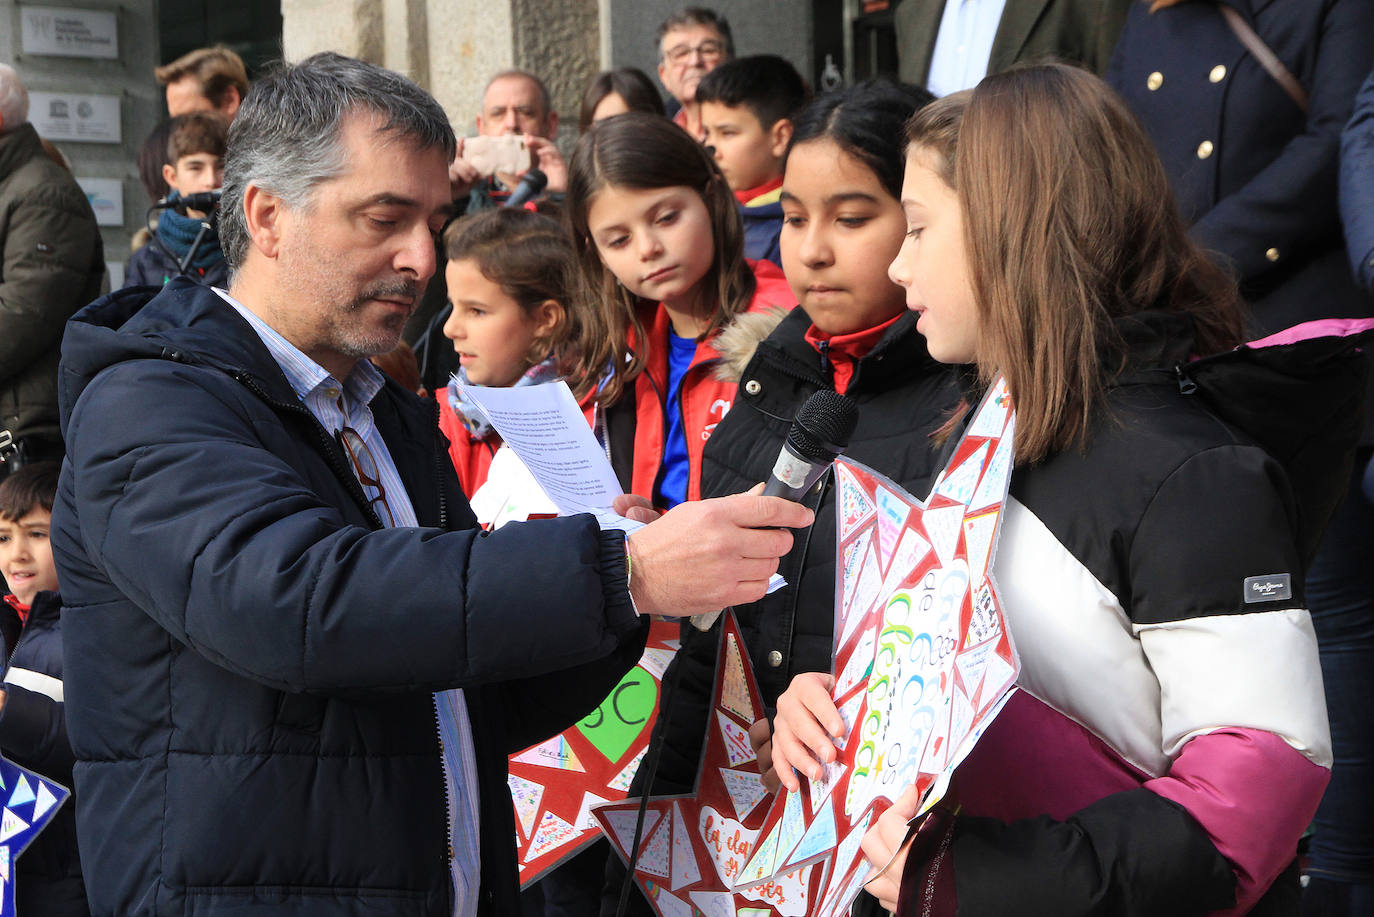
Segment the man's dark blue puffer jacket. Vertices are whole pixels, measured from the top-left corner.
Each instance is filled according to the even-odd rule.
[[[148,290],[114,294],[82,310],[67,329],[60,387],[69,457],[54,510],[53,546],[63,588],[66,707],[76,766],[78,836],[94,913],[127,915],[451,915],[443,780],[431,691],[466,688],[479,776],[483,870],[479,914],[508,914],[518,910],[513,818],[505,778],[505,755],[559,730],[591,710],[640,655],[645,631],[627,599],[623,535],[602,532],[588,515],[509,526],[487,536],[475,528],[430,407],[389,381],[371,408],[415,508],[421,528],[381,529],[334,439],[302,405],[252,328],[210,289],[178,279],[148,302]]]

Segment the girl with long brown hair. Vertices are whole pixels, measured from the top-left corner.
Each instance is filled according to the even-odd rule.
[[[1296,895],[1296,845],[1328,781],[1330,749],[1315,641],[1303,600],[1294,508],[1284,472],[1267,453],[1180,391],[1175,366],[1240,342],[1240,316],[1234,288],[1187,238],[1157,159],[1138,123],[1099,79],[1069,67],[1048,64],[988,77],[976,89],[935,102],[912,118],[902,199],[909,234],[889,273],[902,287],[935,359],[972,366],[970,402],[998,375],[1006,377],[1016,410],[1014,471],[994,564],[1000,599],[1022,665],[1015,692],[957,772],[949,796],[903,846],[917,802],[911,790],[869,832],[864,849],[878,869],[899,857],[868,889],[898,914],[1025,915],[1265,913]],[[779,701],[773,757],[783,783],[795,786],[792,766],[814,775],[840,732],[825,676],[800,676]]]
[[[708,152],[680,129],[661,117],[632,112],[597,123],[580,138],[571,160],[566,208],[587,289],[584,296],[601,307],[602,330],[585,342],[577,375],[605,377],[599,400],[608,407],[606,440],[624,488],[663,509],[700,496],[701,455],[706,439],[733,402],[736,384],[714,378],[716,335],[739,313],[776,307],[791,309],[796,303],[780,270],[768,262],[748,262],[743,253],[743,228],[734,196]]]

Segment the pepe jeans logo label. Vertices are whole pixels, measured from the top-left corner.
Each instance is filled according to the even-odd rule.
[[[1286,573],[1247,577],[1244,582],[1244,600],[1246,604],[1292,599],[1291,575]]]

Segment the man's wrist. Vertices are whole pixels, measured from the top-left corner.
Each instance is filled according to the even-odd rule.
[[[630,533],[625,533],[624,549],[625,553],[626,586],[627,594],[632,609],[637,616],[642,616],[634,597],[633,590],[633,564],[630,537]]]

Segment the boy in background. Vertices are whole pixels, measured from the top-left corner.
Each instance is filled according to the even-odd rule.
[[[62,656],[58,579],[49,539],[50,514],[57,487],[60,466],[55,462],[41,462],[23,466],[0,483],[0,569],[10,590],[0,607],[9,661],[0,693],[0,749],[8,759],[69,788],[73,783],[73,755],[67,736],[63,707]],[[69,800],[17,861],[15,868],[16,913],[29,917],[85,917],[89,914],[77,851],[74,804]]]
[[[782,221],[782,209],[779,201],[785,155],[793,130],[792,116],[808,101],[809,93],[804,81],[789,61],[774,55],[758,55],[725,62],[702,78],[697,90],[705,142],[738,200],[745,229],[745,253],[748,258],[781,264],[778,242]]]
[[[161,211],[154,237],[129,260],[125,286],[162,285],[181,274],[180,267],[207,221],[211,227],[202,237],[186,269],[185,275],[205,285],[227,287],[227,267],[217,232],[206,211],[179,205]],[[181,198],[218,189],[222,182],[223,158],[227,144],[228,122],[213,112],[193,112],[172,119],[168,139],[167,164],[163,166],[163,176],[171,190],[166,200],[175,205]]]

